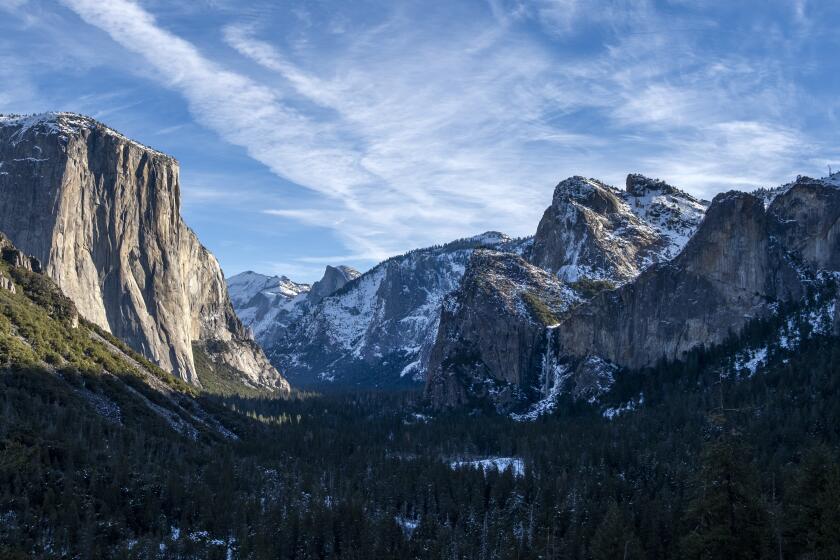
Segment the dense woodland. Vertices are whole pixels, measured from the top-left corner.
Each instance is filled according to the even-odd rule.
[[[731,558],[840,558],[840,339],[822,336],[807,337],[795,352],[772,348],[767,363],[752,375],[733,366],[732,347],[766,339],[776,326],[766,323],[753,325],[740,339],[709,352],[696,352],[685,361],[640,372],[624,372],[601,404],[562,402],[552,416],[521,424],[485,408],[446,413],[427,409],[419,392],[295,396],[286,400],[227,392],[197,395],[200,404],[240,437],[236,441],[209,431],[180,435],[142,404],[126,385],[154,400],[153,393],[77,333],[58,336],[52,316],[61,316],[61,308],[45,312],[19,295],[0,294],[2,370],[0,374],[0,558],[369,558],[534,559]],[[512,456],[524,460],[525,473],[452,467],[452,461]],[[48,288],[23,278],[30,301],[51,301]],[[643,403],[610,419],[602,411],[642,397]],[[116,403],[119,414],[103,414],[96,403]],[[118,372],[103,376],[101,366]]]

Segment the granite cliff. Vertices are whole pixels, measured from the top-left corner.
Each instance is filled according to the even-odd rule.
[[[288,392],[288,383],[267,360],[234,313],[219,264],[181,219],[179,171],[177,160],[131,140],[87,117],[70,113],[49,113],[40,115],[0,117],[0,226],[18,247],[40,259],[45,272],[75,303],[81,314],[173,374],[192,383],[200,384],[193,354],[194,349],[206,353],[212,362],[225,364],[241,372],[244,383]]]
[[[482,249],[471,255],[461,286],[445,298],[436,340],[430,355],[427,391],[434,402],[453,406],[465,404],[476,398],[486,398],[498,405],[532,401],[539,391],[541,366],[546,347],[546,331],[553,329],[563,315],[580,298],[563,281],[514,254]]]
[[[602,294],[573,312],[562,324],[557,341],[559,353],[578,357],[596,355],[620,366],[634,368],[649,366],[660,359],[679,359],[696,346],[714,346],[733,333],[738,333],[749,321],[766,317],[775,312],[782,303],[802,300],[821,272],[839,271],[840,189],[825,181],[802,177],[765,207],[764,200],[751,194],[734,191],[717,195],[701,226],[680,255],[669,263],[653,267],[629,284]]]
[[[816,332],[840,332],[840,314],[833,298],[840,264],[840,181],[835,176],[824,179],[803,178],[761,196],[734,191],[718,195],[709,206],[662,182],[630,174],[623,192],[591,179],[574,177],[559,184],[535,238],[530,262],[553,273],[553,280],[540,279],[542,290],[557,281],[575,294],[561,305],[542,305],[552,318],[540,332],[536,325],[529,328],[529,341],[514,349],[501,342],[494,346],[482,341],[505,341],[522,333],[522,309],[498,307],[493,290],[515,295],[508,273],[481,274],[492,290],[467,280],[450,298],[460,303],[445,310],[429,369],[427,393],[435,406],[455,406],[480,398],[503,410],[530,403],[530,409],[519,418],[533,417],[551,408],[559,393],[594,402],[608,390],[618,372],[652,366],[662,360],[682,360],[694,349],[714,347],[739,334],[748,325],[809,304],[811,310],[797,320],[814,323]],[[786,345],[802,335],[781,334],[777,344]],[[489,269],[483,259],[469,264],[468,270]]]

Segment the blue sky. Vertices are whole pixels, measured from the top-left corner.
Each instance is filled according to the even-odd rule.
[[[840,167],[840,3],[832,1],[596,0],[373,1],[93,0],[0,0],[0,112],[76,111],[92,115],[125,134],[181,160],[182,214],[231,275],[247,268],[306,281],[317,279],[326,264],[349,264],[364,270],[389,255],[493,229],[519,236],[533,233],[557,181],[578,173],[621,185],[627,172],[652,174],[708,199],[721,190],[777,185],[799,174],[825,176],[827,163]]]

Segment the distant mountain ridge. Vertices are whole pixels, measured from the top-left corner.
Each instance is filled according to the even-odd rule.
[[[286,328],[324,298],[338,290],[361,274],[351,267],[342,265],[335,267],[327,265],[323,278],[313,284],[297,283],[284,276],[268,276],[251,271],[247,271],[226,279],[234,308],[245,326],[249,328],[256,341],[264,345],[269,344],[284,335]]]
[[[527,252],[531,239],[512,239],[498,232],[487,232],[480,235],[455,241],[444,245],[415,250],[389,259],[350,281],[309,309],[265,345],[271,360],[300,386],[387,387],[417,385],[423,381],[430,351],[435,339],[443,298],[458,286],[470,255],[475,248],[487,247],[520,253]]]

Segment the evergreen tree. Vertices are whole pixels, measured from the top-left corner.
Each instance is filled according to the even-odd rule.
[[[840,558],[840,467],[835,456],[826,448],[821,446],[808,452],[797,470],[789,495],[787,536],[790,543],[790,548],[797,556],[808,555],[817,559],[833,559]]]
[[[772,539],[769,522],[762,506],[757,474],[752,466],[747,448],[741,443],[737,435],[727,434],[708,444],[703,451],[701,467],[697,477],[695,495],[688,506],[687,517],[689,532],[681,541],[684,558],[703,559],[727,558],[731,560],[765,558],[770,554]]]
[[[626,522],[625,517],[617,502],[612,500],[600,524],[594,534],[590,550],[590,554],[593,560],[623,560],[640,559],[644,557],[638,540],[631,526]]]

